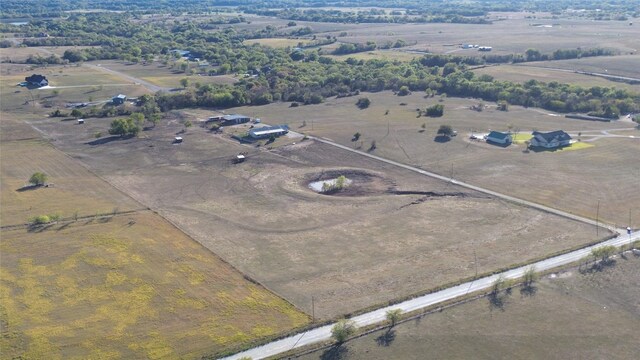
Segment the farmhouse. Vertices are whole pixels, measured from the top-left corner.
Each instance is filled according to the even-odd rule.
[[[268,126],[262,127],[255,129],[249,131],[249,136],[254,139],[261,139],[268,138],[272,136],[276,136],[277,137],[288,133],[289,129],[287,125],[279,125],[277,126]]]
[[[31,76],[27,77],[25,77],[25,81],[27,82],[27,86],[31,86],[40,87],[46,86],[49,84],[47,79],[45,76],[37,74],[32,74]]]
[[[120,94],[112,98],[112,103],[115,105],[119,105],[124,104],[124,103],[126,100],[126,95]]]
[[[190,51],[177,49],[172,49],[174,50],[170,50],[171,53],[177,56],[183,57],[187,57],[190,55]]]
[[[230,115],[225,115],[222,117],[222,121],[224,125],[232,125],[237,124],[246,123],[250,121],[250,117],[238,114],[228,114]]]
[[[571,136],[565,132],[561,130],[556,130],[558,131],[546,132],[546,133],[535,131],[532,134],[533,136],[529,144],[533,147],[556,148],[569,145],[571,140]]]
[[[507,132],[492,131],[487,135],[486,140],[488,142],[505,145],[508,145],[512,143],[512,138],[511,134]]]

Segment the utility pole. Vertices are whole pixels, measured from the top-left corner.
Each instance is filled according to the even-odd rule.
[[[596,232],[597,238],[599,235],[599,207],[600,203],[599,199],[597,203],[596,220]]]
[[[312,323],[315,323],[315,309],[314,296],[311,296],[312,304]]]

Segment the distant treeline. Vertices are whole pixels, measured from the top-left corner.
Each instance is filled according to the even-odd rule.
[[[473,57],[453,55],[427,54],[420,59],[421,63],[426,66],[443,66],[449,62],[474,66],[487,64],[506,63],[516,63],[536,61],[558,60],[575,59],[584,57],[603,56],[611,56],[616,54],[613,50],[599,48],[587,49],[560,49],[548,54],[544,54],[536,49],[527,49],[524,54],[508,54],[502,55],[486,54],[479,57]]]
[[[5,18],[30,16],[39,17],[55,17],[63,15],[65,11],[100,9],[114,11],[125,11],[143,13],[200,13],[216,11],[229,11],[234,9],[220,7],[239,7],[249,12],[260,12],[270,9],[296,9],[330,7],[336,8],[371,7],[397,9],[395,14],[387,13],[391,17],[408,15],[422,17],[424,21],[443,22],[474,21],[472,20],[463,20],[467,17],[479,17],[493,11],[544,11],[558,14],[569,9],[580,9],[589,16],[604,19],[620,19],[624,14],[636,17],[640,14],[640,5],[638,0],[627,0],[623,1],[613,0],[559,0],[555,1],[543,0],[479,0],[471,2],[464,0],[430,0],[427,5],[424,0],[268,0],[261,1],[245,0],[84,0],[3,0],[0,9],[0,17]],[[375,22],[382,21],[379,16],[362,14],[366,22]],[[313,21],[334,21],[343,15],[323,16],[321,20]]]
[[[304,50],[291,48],[277,49],[256,44],[246,45],[242,42],[253,34],[229,28],[217,31],[206,31],[193,22],[155,22],[143,23],[132,20],[131,14],[106,13],[74,14],[63,20],[35,21],[23,27],[28,34],[48,33],[50,37],[37,38],[33,41],[60,43],[71,42],[77,45],[101,45],[84,49],[67,49],[60,60],[56,57],[33,57],[32,61],[41,63],[76,62],[100,59],[121,59],[129,61],[161,61],[174,68],[179,58],[170,50],[177,49],[190,51],[192,55],[216,65],[209,70],[209,74],[250,73],[257,76],[244,78],[232,86],[201,84],[194,78],[194,86],[179,92],[158,94],[154,100],[161,110],[198,106],[223,108],[244,105],[261,105],[279,101],[313,104],[322,102],[325,98],[366,91],[373,92],[387,90],[398,91],[405,88],[413,92],[422,91],[430,95],[440,94],[479,98],[489,101],[505,101],[511,104],[544,108],[560,112],[577,112],[599,114],[605,116],[640,111],[640,95],[624,90],[600,87],[582,87],[554,82],[544,83],[533,81],[522,84],[498,81],[487,75],[477,76],[467,68],[487,60],[444,55],[427,55],[409,62],[380,60],[357,60],[349,57],[344,61],[337,61],[322,55],[317,49]],[[544,55],[532,50],[523,55],[530,60],[541,59]],[[595,54],[599,51],[581,50],[579,53]],[[556,52],[564,56],[574,53]]]

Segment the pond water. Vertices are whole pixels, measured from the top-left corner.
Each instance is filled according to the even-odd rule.
[[[324,184],[333,185],[335,185],[337,181],[337,178],[332,178],[334,179],[330,179],[312,182],[309,184],[309,188],[314,191],[319,193],[322,192],[322,187],[323,189]],[[345,187],[346,186],[350,185],[353,181],[347,178],[344,183]]]

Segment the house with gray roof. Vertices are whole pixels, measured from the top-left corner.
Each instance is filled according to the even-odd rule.
[[[561,130],[549,132],[543,132],[535,131],[532,133],[533,137],[530,141],[530,145],[533,147],[541,147],[549,149],[553,148],[557,148],[570,145],[572,139],[570,135],[565,132]]]

